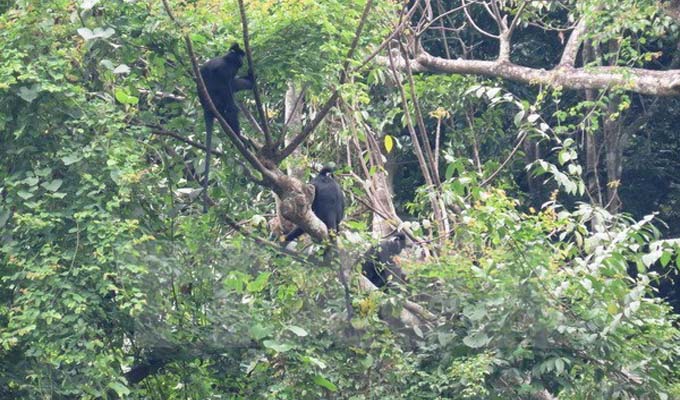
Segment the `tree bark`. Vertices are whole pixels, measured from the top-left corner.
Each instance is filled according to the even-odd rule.
[[[542,85],[574,90],[622,88],[636,93],[659,96],[675,96],[680,95],[680,70],[669,70],[663,71],[611,66],[587,67],[577,68],[565,65],[549,70],[527,67],[508,62],[476,60],[448,59],[433,56],[422,50],[415,59],[406,60],[402,58],[395,60],[394,65],[401,70],[406,70],[406,63],[415,72],[470,74],[502,78],[530,85]],[[376,60],[382,64],[389,65],[388,57],[377,57]]]

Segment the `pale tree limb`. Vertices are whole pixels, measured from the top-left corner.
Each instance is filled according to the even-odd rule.
[[[416,10],[416,3],[407,12],[405,8],[400,12],[399,19],[399,23],[392,31],[371,54],[369,54],[355,70],[360,71],[374,59],[379,56],[377,55],[390,44],[403,30],[410,22],[411,17],[412,17]]]
[[[404,71],[410,68],[412,72],[422,72],[456,74],[467,74],[501,78],[530,85],[541,85],[572,90],[594,90],[618,88],[637,93],[656,96],[680,96],[680,70],[676,68],[663,71],[619,66],[587,66],[575,68],[576,58],[582,43],[582,37],[587,30],[583,17],[575,26],[565,47],[560,61],[557,67],[549,70],[518,65],[510,61],[511,34],[518,25],[521,14],[529,1],[522,2],[509,26],[506,20],[507,15],[503,16],[494,0],[489,4],[485,2],[462,0],[462,11],[467,22],[483,35],[501,41],[498,60],[451,59],[434,56],[425,51],[417,42],[415,50],[416,54],[414,58],[406,58],[402,56],[390,61],[387,56],[376,56],[377,63],[388,67],[393,63],[397,69]],[[476,23],[468,8],[475,4],[484,5],[489,14],[497,23],[500,29],[499,34],[491,33],[480,28]],[[424,27],[431,27],[431,22]],[[405,29],[400,26],[395,29]],[[423,34],[420,30],[417,35]],[[390,37],[397,36],[391,33]]]
[[[433,56],[422,50],[415,59],[406,60],[402,59],[394,62],[395,67],[404,70],[407,62],[412,71],[437,73],[470,74],[502,78],[530,85],[543,85],[575,90],[620,88],[637,93],[658,96],[675,96],[680,95],[680,70],[667,70],[663,71],[611,66],[587,67],[576,68],[564,67],[548,70],[522,66],[509,62],[488,61],[480,60],[446,59]],[[379,62],[389,65],[388,57],[378,57]]]
[[[499,35],[493,34],[485,30],[478,26],[470,14],[468,10],[468,8],[469,4],[464,1],[466,0],[461,0],[466,18],[473,28],[477,31],[485,36],[495,39],[499,39]],[[495,17],[494,15],[494,19],[496,19]]]
[[[577,24],[572,31],[567,42],[563,51],[562,57],[559,63],[559,66],[564,67],[575,67],[576,58],[579,50],[582,43],[582,36],[586,31],[586,25],[585,20],[583,17]]]

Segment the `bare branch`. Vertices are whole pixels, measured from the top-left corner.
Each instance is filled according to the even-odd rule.
[[[412,8],[406,13],[402,12],[400,15],[400,22],[392,31],[373,52],[362,61],[362,64],[355,68],[355,71],[358,71],[362,69],[372,60],[377,57],[378,54],[391,43],[394,38],[401,34],[404,28],[409,24],[412,17],[416,9],[416,4],[414,4]],[[426,27],[422,28],[426,30]]]
[[[401,58],[393,63],[395,67],[404,70],[407,61],[413,71],[440,73],[473,74],[501,78],[532,85],[538,84],[575,90],[621,88],[637,93],[660,96],[675,96],[680,95],[680,69],[662,71],[611,66],[579,68],[558,68],[547,70],[521,66],[508,62],[454,59],[446,59],[433,56],[422,50],[414,60],[405,60]],[[379,57],[376,61],[389,65],[389,60],[385,57]]]
[[[258,132],[264,134],[263,129],[248,109],[243,102],[239,101],[238,100],[237,105],[242,113],[246,118],[252,127]],[[252,139],[250,139],[253,143],[256,148],[260,148],[263,146],[259,142]]]
[[[155,135],[165,136],[172,137],[184,143],[201,150],[207,151],[207,147],[197,142],[187,139],[178,133],[166,130],[160,127],[152,125],[145,125],[148,127],[153,129],[151,133]],[[211,153],[217,156],[222,156],[223,154],[222,152],[213,148],[211,149]]]
[[[253,81],[253,92],[256,105],[261,122],[261,126],[265,139],[265,147],[270,149],[272,145],[272,141],[263,105],[260,96],[258,86],[256,80]],[[252,53],[250,47],[247,20],[243,0],[238,0],[240,15],[242,24],[244,45],[248,62],[249,70],[254,77],[255,75],[254,64],[252,58]]]
[[[577,55],[581,45],[581,38],[582,34],[586,32],[586,26],[585,19],[582,17],[572,31],[566,44],[560,61],[558,66],[565,67],[574,67]]]
[[[510,27],[509,25],[508,30],[512,33],[516,27],[519,21],[521,15],[524,9],[529,3],[529,1],[526,1],[520,5],[515,16],[512,21]]]
[[[433,25],[434,23],[447,16],[454,13],[459,11],[465,7],[464,4],[463,6],[459,6],[442,13],[430,21],[421,28],[419,32],[423,32]]]
[[[253,234],[224,212],[221,211],[218,215],[222,219],[234,230],[242,235],[258,244],[269,248],[286,255],[296,260],[305,264],[309,264],[311,260],[297,252],[294,251],[267,240],[262,239]]]
[[[528,135],[528,131],[524,131],[521,135],[517,142],[515,146],[510,153],[497,169],[487,178],[482,182],[478,185],[481,187],[485,186],[493,180],[505,167],[514,156],[517,152]]]
[[[284,128],[287,128],[291,122],[292,119],[299,107],[303,97],[304,97],[306,89],[303,87],[300,91],[300,92],[296,98],[293,108],[290,112],[290,114],[284,123]]]
[[[293,138],[289,144],[274,157],[275,161],[280,162],[294,152],[297,147],[312,133],[325,117],[335,104],[335,103],[339,96],[337,89],[333,91],[331,96],[322,107],[316,115],[314,119],[303,128],[302,132]]]
[[[491,0],[490,2],[494,17],[498,25],[499,29],[499,31],[504,31],[508,30],[507,21],[506,22],[506,17],[502,15],[498,6],[498,0]],[[483,3],[486,5],[486,2]]]
[[[467,19],[474,28],[480,33],[484,35],[495,39],[499,39],[499,36],[490,33],[478,26],[470,14],[469,15],[468,6],[469,4],[464,1],[466,0],[461,0],[463,5],[463,9]],[[497,21],[499,24],[501,23]]]

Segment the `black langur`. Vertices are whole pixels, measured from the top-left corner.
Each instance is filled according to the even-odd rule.
[[[334,167],[330,166],[325,166],[311,182],[315,189],[315,196],[311,208],[314,213],[326,226],[330,235],[332,231],[338,233],[340,223],[344,216],[344,196],[340,185],[334,180],[333,175]],[[304,233],[303,228],[297,227],[285,237],[285,243],[289,243]]]
[[[200,67],[200,73],[208,93],[216,109],[235,133],[240,137],[240,127],[238,119],[238,108],[235,102],[234,93],[241,90],[251,89],[254,85],[254,78],[251,71],[244,77],[236,77],[237,72],[243,64],[245,53],[237,44],[233,44],[226,55],[211,59]],[[206,129],[206,146],[205,169],[203,180],[204,212],[207,212],[208,204],[208,196],[207,192],[212,144],[212,133],[214,121],[216,117],[199,91],[199,98],[204,111],[204,117]]]
[[[365,253],[362,268],[363,273],[376,287],[381,288],[385,286],[393,277],[401,282],[406,282],[406,276],[402,269],[395,263],[394,256],[398,255],[406,246],[406,237],[404,233],[398,232],[387,239],[372,247]]]

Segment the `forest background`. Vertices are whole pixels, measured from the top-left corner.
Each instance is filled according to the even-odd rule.
[[[543,1],[501,0],[261,0],[65,1],[1,0],[0,5],[0,399],[128,398],[133,399],[667,399],[680,398],[679,287],[680,181],[680,1],[629,0]],[[224,54],[232,43],[241,43],[257,81],[256,89],[240,93],[242,138],[222,126],[213,139],[208,212],[203,214],[201,186],[205,164],[205,134],[194,71],[198,64]],[[308,182],[325,162],[335,162],[348,207],[339,236],[329,243],[327,229],[312,212]],[[406,233],[412,246],[398,257],[409,281],[378,291],[360,274],[363,252],[397,230]],[[276,238],[295,224],[310,233],[294,247],[284,249]]]

